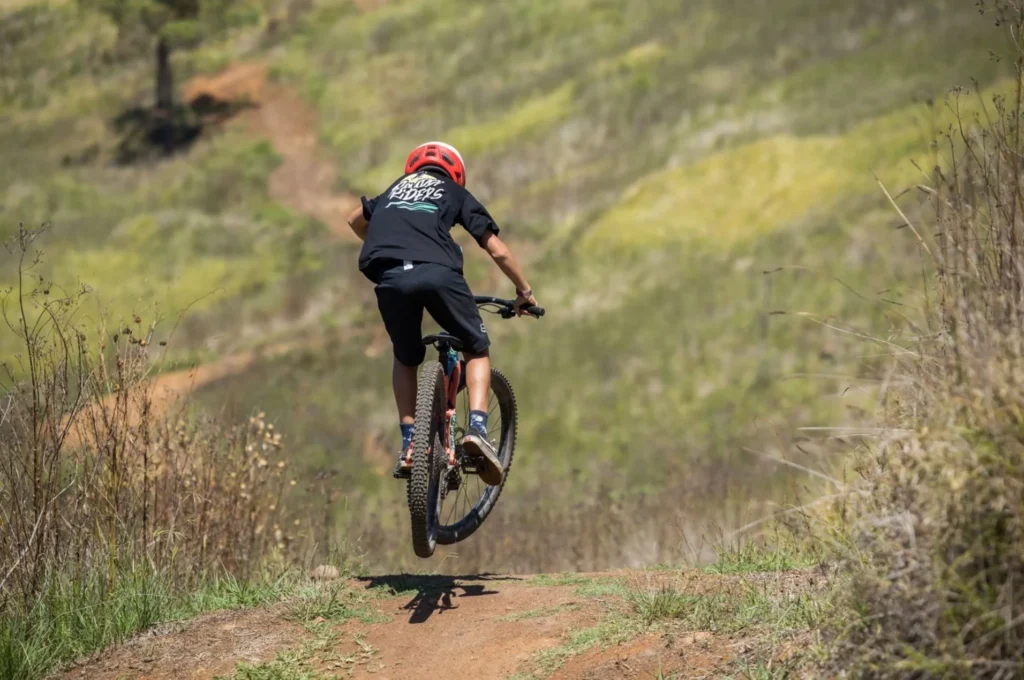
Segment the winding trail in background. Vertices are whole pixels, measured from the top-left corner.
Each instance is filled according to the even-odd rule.
[[[318,147],[318,118],[315,110],[288,87],[267,82],[267,65],[262,62],[234,64],[218,75],[197,77],[184,84],[181,95],[189,104],[204,96],[221,103],[248,102],[254,106],[227,124],[243,128],[255,136],[266,138],[283,161],[271,175],[268,188],[271,198],[296,212],[313,218],[326,225],[334,237],[349,242],[356,242],[344,218],[360,202],[354,194],[335,192],[334,185],[338,175],[337,164]],[[259,357],[280,356],[300,347],[302,343],[283,343],[259,352],[246,351],[186,369],[154,375],[149,386],[154,410],[161,413],[193,391],[211,383],[244,372]]]

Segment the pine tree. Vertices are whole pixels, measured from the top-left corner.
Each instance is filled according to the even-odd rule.
[[[116,23],[121,38],[149,40],[155,55],[155,109],[158,114],[169,117],[174,108],[174,80],[170,56],[174,49],[193,47],[204,38],[223,30],[231,20],[233,12],[254,8],[255,0],[78,0],[80,5],[106,14]]]

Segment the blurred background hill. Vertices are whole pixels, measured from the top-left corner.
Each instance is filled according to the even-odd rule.
[[[358,246],[338,216],[361,194],[375,195],[399,174],[406,152],[417,143],[437,137],[459,146],[468,161],[470,187],[488,206],[523,259],[547,315],[542,322],[491,322],[495,363],[510,376],[520,403],[521,435],[508,491],[482,532],[450,553],[440,570],[542,571],[607,568],[699,556],[709,526],[731,531],[786,505],[815,498],[814,478],[774,459],[828,464],[838,440],[874,409],[884,352],[863,339],[913,329],[922,265],[875,176],[913,217],[919,198],[908,190],[938,162],[932,143],[954,120],[950,102],[972,112],[973,94],[947,99],[950,84],[989,94],[1004,90],[1012,61],[999,53],[997,32],[968,0],[605,0],[473,2],[454,0],[239,0],[193,16],[134,21],[125,8],[144,3],[0,0],[0,237],[15,233],[18,223],[50,223],[42,272],[66,289],[89,285],[92,304],[80,320],[87,335],[137,314],[168,344],[151,352],[155,371],[175,372],[198,385],[188,407],[231,420],[263,411],[283,435],[300,500],[295,529],[324,551],[357,551],[375,568],[411,567],[403,488],[388,475],[397,437],[390,391],[390,354],[368,284],[354,268]],[[501,295],[512,292],[485,258],[462,237],[474,290]],[[0,257],[0,287],[14,283],[16,262]],[[159,72],[172,81],[173,100],[158,106]],[[10,360],[18,350],[14,337],[0,330],[0,354]],[[154,34],[167,40],[167,62],[158,69]]]

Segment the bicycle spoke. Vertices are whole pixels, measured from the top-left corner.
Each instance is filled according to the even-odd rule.
[[[447,516],[445,520],[446,525],[450,524],[450,521],[453,513],[457,503],[449,503],[449,511]],[[456,501],[459,494],[461,489],[456,492]]]
[[[468,474],[462,473],[461,484],[453,497],[446,498],[444,502],[448,504],[448,510],[442,513],[445,518],[444,525],[453,526],[465,520],[491,492],[491,487],[484,483],[478,473]],[[495,443],[499,450],[500,456],[501,438],[504,428],[500,398],[492,388],[488,396],[488,427],[486,433],[488,439]],[[456,406],[460,428],[456,430],[456,436],[465,435],[469,428],[469,418],[471,403],[468,389],[462,389],[457,399]]]

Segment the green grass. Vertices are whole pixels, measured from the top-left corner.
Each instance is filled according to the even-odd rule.
[[[622,579],[614,578],[596,578],[585,584],[580,585],[574,588],[574,593],[583,597],[602,598],[612,596],[621,596],[625,590],[625,586]]]
[[[530,578],[529,585],[539,587],[580,586],[589,586],[592,582],[592,578],[579,574],[540,574]]]
[[[557,646],[543,650],[535,655],[533,662],[535,668],[529,677],[547,677],[571,658],[597,647],[608,647],[625,643],[640,632],[640,628],[630,619],[616,615],[611,615],[597,625],[570,632],[563,643]]]
[[[745,542],[736,547],[717,549],[717,560],[703,569],[708,573],[724,575],[787,571],[800,568],[814,566],[818,563],[815,558],[800,551],[784,547],[780,548],[763,548],[752,542]]]
[[[645,628],[653,627],[669,637],[685,632],[703,632],[743,639],[745,651],[725,668],[716,669],[723,677],[756,679],[788,677],[803,662],[820,652],[820,635],[823,628],[837,620],[839,584],[832,584],[831,588],[813,590],[805,585],[785,586],[785,569],[778,572],[759,572],[761,578],[737,584],[723,579],[716,588],[707,583],[699,594],[689,592],[681,582],[659,580],[633,583],[623,596],[631,617]],[[795,653],[792,641],[799,638],[803,640]]]
[[[591,576],[579,574],[543,574],[530,577],[528,585],[535,587],[560,587],[573,586],[573,593],[585,597],[603,597],[611,595],[618,595],[622,593],[623,583],[621,578],[617,577]]]
[[[18,223],[53,225],[43,246],[45,259],[39,273],[68,288],[83,282],[95,289],[94,303],[81,321],[93,330],[102,316],[114,324],[133,313],[159,314],[168,320],[162,331],[167,334],[185,308],[191,313],[171,346],[171,352],[189,354],[213,336],[230,337],[228,345],[240,345],[235,333],[295,307],[296,287],[316,288],[319,271],[336,256],[335,246],[325,241],[323,227],[274,203],[268,196],[267,179],[281,161],[268,144],[238,131],[208,130],[189,151],[162,161],[120,166],[114,163],[121,138],[113,119],[151,91],[150,50],[136,53],[115,42],[115,29],[105,17],[80,9],[75,3],[32,3],[19,8],[0,7],[0,34],[5,45],[4,66],[0,70],[0,139],[0,194],[4,207],[0,217],[0,241],[16,231]],[[0,257],[0,288],[12,284],[13,264],[4,252]],[[13,350],[6,334],[0,334],[0,356],[8,358]],[[179,77],[192,71],[187,53],[181,52]],[[215,44],[231,47],[233,36]]]
[[[293,616],[300,620],[308,623],[318,621],[342,622],[353,618],[363,623],[376,623],[385,622],[389,619],[381,614],[371,604],[381,593],[371,591],[354,590],[346,584],[327,584],[296,600],[292,605],[290,611]]]
[[[803,631],[814,630],[829,618],[835,607],[835,591],[828,589],[817,591],[804,586],[783,588],[785,573],[780,573],[777,580],[770,578],[753,581],[742,581],[738,584],[722,581],[718,587],[699,594],[690,593],[679,583],[670,581],[638,582],[631,585],[622,597],[632,613],[647,626],[660,622],[680,622],[685,630],[732,634],[751,631],[782,637]]]
[[[578,605],[570,604],[561,605],[518,612],[501,617],[499,621],[514,622],[551,617],[567,611],[573,611],[579,608]]]
[[[373,607],[371,594],[354,591],[342,584],[316,585],[299,573],[290,571],[275,575],[267,573],[246,580],[228,576],[203,580],[184,588],[142,568],[135,570],[122,570],[109,582],[98,574],[85,577],[55,576],[49,588],[28,612],[9,608],[0,618],[0,677],[16,680],[32,680],[42,677],[62,664],[118,643],[157,624],[188,619],[207,612],[229,609],[252,608],[288,601],[290,613],[300,621],[311,622],[321,619],[335,623],[354,618],[362,622],[374,622],[382,620]]]
[[[794,676],[794,668],[788,664],[757,660],[752,662],[740,661],[733,664],[736,668],[735,672],[725,676],[725,680],[783,680]]]
[[[202,336],[217,334],[230,336],[260,315],[284,307],[286,289],[293,281],[312,280],[331,257],[331,249],[313,245],[325,235],[323,228],[272,203],[266,195],[266,182],[279,160],[268,144],[231,134],[212,141],[187,159],[170,160],[152,173],[136,174],[127,171],[67,169],[38,178],[22,177],[5,214],[28,224],[51,223],[50,233],[42,243],[44,258],[37,272],[67,289],[86,284],[95,291],[83,322],[93,332],[102,316],[114,324],[136,312],[167,319],[159,332],[166,338],[183,310],[189,309],[188,323],[172,344],[172,351],[187,350],[198,345],[194,330],[206,326]],[[0,286],[12,285],[14,261],[4,253],[0,258]],[[0,238],[7,238],[18,225],[7,216],[0,224]],[[8,335],[0,336],[0,355],[9,356],[13,348]]]
[[[972,76],[986,84],[1008,71],[987,56],[993,30],[964,4],[907,2],[883,9],[868,2],[785,0],[771,5],[771,23],[739,3],[649,3],[639,10],[624,0],[591,0],[555,7],[531,0],[516,0],[498,7],[468,11],[460,3],[419,0],[352,18],[327,5],[310,15],[278,72],[286,79],[301,82],[323,110],[322,132],[345,161],[345,183],[372,192],[389,179],[384,161],[399,158],[422,136],[457,138],[471,148],[471,173],[485,199],[501,200],[508,221],[548,223],[614,205],[624,187],[682,155],[686,161],[714,149],[693,144],[703,137],[742,140],[759,136],[762,127],[796,133],[838,131],[905,106],[911,98],[934,96]],[[615,157],[603,173],[587,176],[572,171]],[[571,91],[571,107],[560,101],[541,108],[544,98]],[[386,73],[395,95],[383,98],[375,86]],[[578,204],[567,210],[556,198],[572,191]],[[552,182],[560,193],[538,193],[530,187]],[[453,51],[431,49],[439,42],[453,46]],[[951,39],[966,49],[944,49]],[[328,43],[334,49],[330,57],[320,56]],[[343,95],[360,91],[358,100]]]
[[[772,230],[785,228],[806,220],[809,216],[835,214],[849,199],[879,193],[872,172],[896,194],[911,182],[925,179],[914,163],[925,169],[934,165],[930,143],[955,121],[954,112],[941,103],[928,108],[920,104],[864,120],[835,136],[779,134],[713,154],[679,168],[651,174],[626,192],[623,200],[605,214],[587,231],[583,249],[649,247],[651,243],[699,240],[723,246]],[[956,103],[961,115],[968,121],[981,113],[980,101],[993,110],[992,99],[1010,94],[1011,84],[1007,81],[987,91],[963,97]],[[622,229],[623,224],[636,225],[631,229]]]
[[[630,606],[634,614],[647,626],[661,620],[683,618],[694,603],[695,599],[685,595],[670,584],[665,583],[657,585],[636,586],[626,591],[625,600]]]
[[[721,594],[694,597],[676,618],[683,620],[686,625],[696,630],[733,634],[755,628],[779,636],[815,629],[826,620],[833,606],[830,600],[819,593],[800,593],[790,596],[778,596],[752,585],[747,587],[743,595],[736,597]]]

